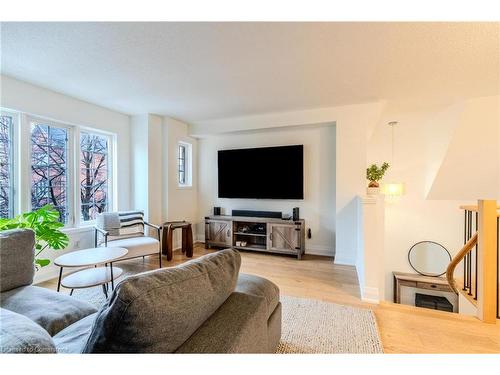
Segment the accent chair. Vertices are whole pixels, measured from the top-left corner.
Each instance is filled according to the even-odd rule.
[[[118,212],[101,213],[97,216],[95,230],[95,247],[103,246],[116,247],[122,247],[128,249],[128,254],[119,260],[125,260],[152,255],[158,255],[159,259],[159,267],[162,268],[161,233],[161,227],[144,221],[144,213],[141,211],[122,211]],[[151,237],[145,234],[146,226],[153,228],[157,234],[157,238]]]

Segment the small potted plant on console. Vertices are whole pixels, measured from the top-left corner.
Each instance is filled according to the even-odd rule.
[[[389,166],[388,162],[384,162],[380,168],[375,164],[370,165],[366,170],[366,177],[369,182],[370,180],[367,190],[367,195],[377,195],[380,190],[379,182],[383,177]]]

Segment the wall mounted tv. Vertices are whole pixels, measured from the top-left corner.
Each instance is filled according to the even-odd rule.
[[[253,148],[226,150],[218,150],[218,198],[245,198],[268,199],[304,199],[303,178],[303,145]]]

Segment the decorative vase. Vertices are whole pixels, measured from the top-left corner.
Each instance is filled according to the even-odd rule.
[[[380,192],[380,188],[378,187],[367,187],[367,195],[370,196],[378,195]]]

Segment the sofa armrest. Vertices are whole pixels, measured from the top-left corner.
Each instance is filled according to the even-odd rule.
[[[205,321],[199,329],[183,344],[175,351],[178,353],[264,353],[268,351],[267,318],[267,305],[264,298],[237,292],[233,292],[229,297],[210,318]]]

